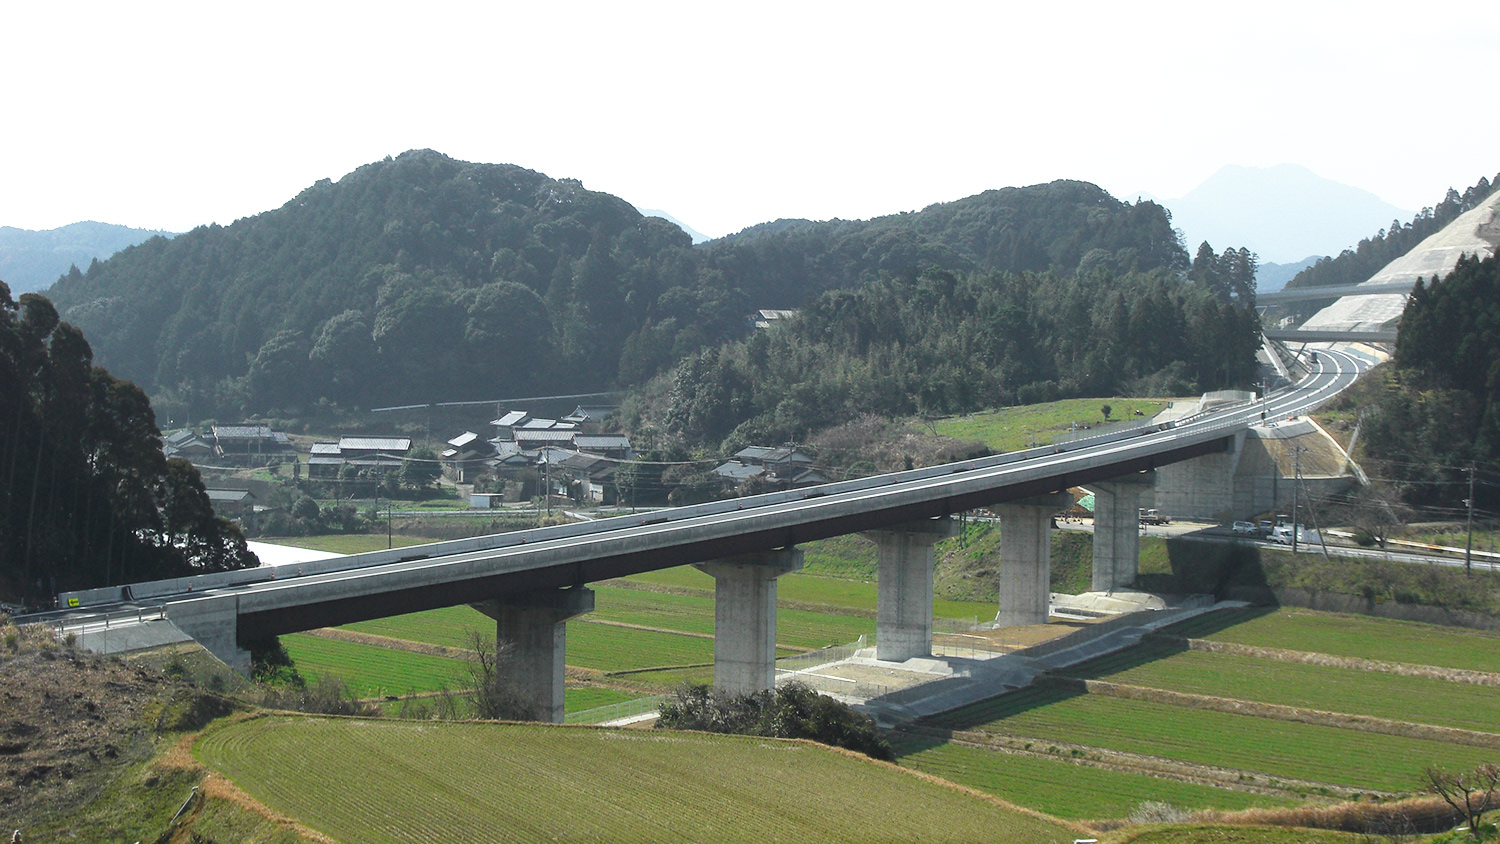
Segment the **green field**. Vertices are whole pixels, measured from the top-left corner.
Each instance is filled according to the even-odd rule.
[[[1180,806],[1226,810],[1294,805],[1298,801],[1085,766],[1062,760],[1044,759],[953,744],[923,747],[895,742],[901,764],[1055,816],[1075,820],[1103,819],[1125,817],[1141,802],[1158,801]]]
[[[1034,405],[1006,408],[994,411],[940,419],[934,424],[938,434],[964,440],[974,440],[982,442],[997,452],[1017,451],[1039,444],[1051,443],[1054,437],[1069,430],[1074,423],[1091,425],[1094,433],[1102,434],[1155,415],[1167,406],[1167,400],[1124,398],[1104,399],[1073,399]],[[1104,404],[1111,407],[1110,422],[1106,423],[1102,411]],[[1138,409],[1142,416],[1134,415]]]
[[[1219,613],[1174,626],[1166,632],[1191,638],[1201,638],[1260,647],[1324,653],[1339,656],[1500,673],[1500,633],[1344,614],[1324,613],[1292,608],[1275,610],[1251,608],[1229,614]]]
[[[1237,770],[1269,780],[1295,778],[1356,789],[1410,792],[1421,790],[1421,770],[1430,763],[1461,770],[1494,760],[1495,750],[1262,718],[1050,689],[1029,688],[933,718],[930,724],[955,729],[991,731],[1044,743],[1072,743]]]
[[[328,639],[306,634],[281,636],[282,643],[304,677],[335,676],[347,683],[354,695],[361,698],[418,693],[465,685],[466,665],[460,660]]]
[[[1229,698],[1487,732],[1500,730],[1500,693],[1493,687],[1319,665],[1285,662],[1245,656],[1178,650],[1165,646],[1147,645],[1096,660],[1066,673],[1073,676],[1209,696]]]
[[[520,842],[559,840],[767,842],[1000,841],[1023,844],[1074,840],[1083,831],[999,806],[972,794],[915,777],[896,768],[805,744],[741,737],[591,728],[268,716],[212,729],[196,745],[197,758],[276,811],[301,819],[337,840],[369,842]]]

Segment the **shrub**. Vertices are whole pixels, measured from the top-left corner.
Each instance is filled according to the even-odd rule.
[[[678,688],[674,699],[661,708],[657,727],[784,738],[802,738],[863,753],[876,759],[893,760],[894,755],[889,744],[869,717],[832,698],[819,694],[803,684],[792,682],[770,690],[743,695],[718,695],[706,685],[688,684]]]

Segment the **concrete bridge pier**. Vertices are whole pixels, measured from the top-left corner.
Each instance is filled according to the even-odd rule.
[[[799,549],[787,548],[720,559],[694,566],[715,578],[715,649],[714,688],[721,694],[749,694],[774,688],[777,578],[803,568],[803,552]]]
[[[1148,471],[1088,485],[1095,495],[1093,558],[1091,589],[1096,592],[1111,592],[1134,582],[1139,570],[1140,531],[1139,513],[1142,494],[1151,490],[1155,481],[1155,472]]]
[[[1054,515],[1072,506],[1072,497],[1064,492],[1004,503],[995,507],[1001,522],[999,594],[995,625],[999,627],[1020,626],[1047,623],[1050,605],[1050,532]]]
[[[877,628],[876,659],[884,661],[904,661],[914,657],[929,656],[932,651],[933,573],[934,568],[933,547],[938,541],[957,534],[958,526],[950,517],[907,523],[861,534],[877,545]]]
[[[471,605],[496,621],[497,648],[510,648],[508,664],[516,690],[523,699],[531,703],[538,720],[561,724],[564,718],[566,620],[594,610],[595,592],[585,587],[509,595]]]

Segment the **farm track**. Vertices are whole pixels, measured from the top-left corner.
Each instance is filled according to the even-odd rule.
[[[1371,660],[1312,652],[1254,646],[1203,639],[1176,637],[1159,633],[1144,637],[1144,642],[1183,646],[1188,649],[1201,652],[1245,656],[1277,661],[1342,668],[1484,686],[1500,687],[1500,674],[1473,670]]]
[[[1037,737],[984,730],[953,731],[934,727],[909,726],[901,728],[900,733],[941,740],[986,751],[1059,761],[1120,773],[1134,774],[1189,784],[1292,799],[1305,799],[1310,792],[1347,800],[1367,796],[1394,798],[1403,795],[1335,784],[1278,776],[1218,766],[1202,765],[1172,759],[1103,748],[1097,746],[1041,739]]]

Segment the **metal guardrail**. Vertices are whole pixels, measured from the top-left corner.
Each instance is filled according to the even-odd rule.
[[[142,624],[146,622],[167,619],[167,607],[163,604],[154,606],[125,609],[48,619],[39,623],[47,624],[53,628],[57,637],[61,639],[70,633],[80,634],[98,630],[108,630],[114,627]]]
[[[619,720],[641,716],[656,712],[668,700],[668,696],[659,695],[630,700],[565,715],[564,723],[583,724],[603,724]]]

